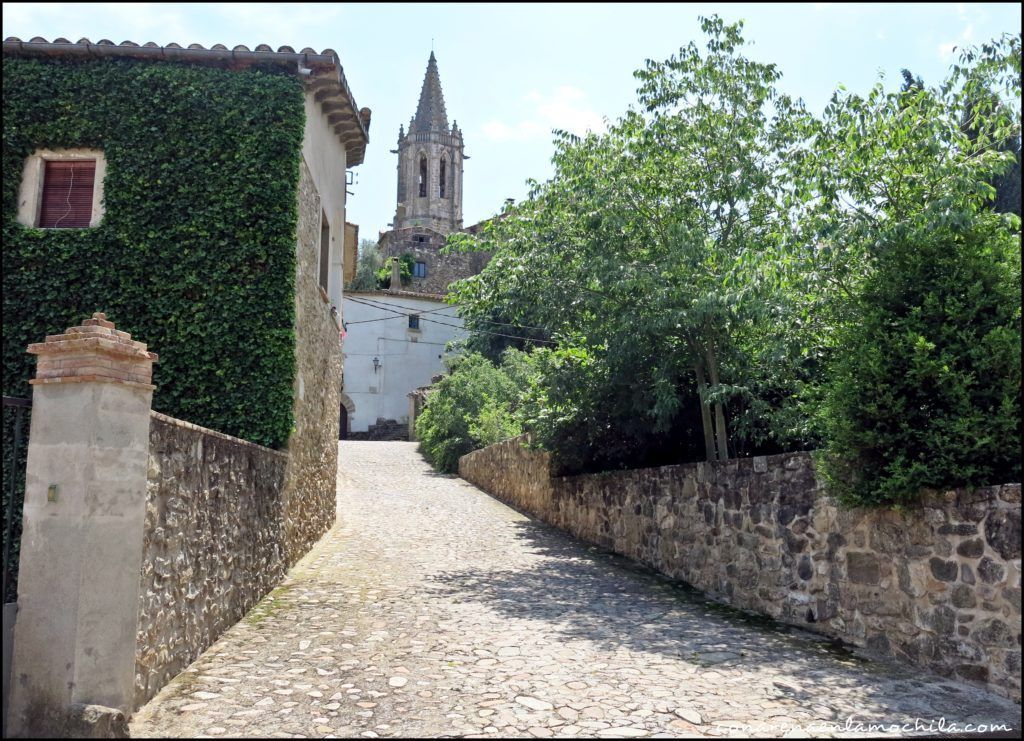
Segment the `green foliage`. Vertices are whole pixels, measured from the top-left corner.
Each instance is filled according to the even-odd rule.
[[[1020,37],[1006,37],[966,53],[938,89],[915,83],[888,95],[879,84],[863,97],[839,91],[827,108],[807,164],[817,177],[817,196],[804,221],[817,246],[813,264],[833,285],[835,301],[824,304],[836,323],[831,365],[821,417],[827,430],[823,467],[833,489],[852,504],[913,503],[919,487],[946,488],[1004,482],[1020,475],[1020,217],[994,213],[995,179],[1013,166],[1016,154],[1005,144],[1020,139]],[[1016,99],[1018,107],[1001,102]]]
[[[2,516],[0,527],[6,538],[7,528],[7,511],[11,512],[9,552],[7,562],[3,566],[5,570],[6,588],[5,601],[16,603],[19,559],[21,539],[28,442],[31,416],[31,409],[26,409],[4,406],[2,415],[3,429],[2,447],[3,493],[0,503],[2,507]]]
[[[556,135],[553,179],[532,185],[531,196],[475,235],[449,239],[449,250],[485,249],[494,256],[482,274],[456,284],[448,295],[475,334],[467,345],[494,359],[508,344],[531,349],[535,372],[516,413],[564,473],[824,446],[830,481],[850,502],[907,502],[920,486],[980,485],[1020,475],[1009,454],[1019,443],[1020,325],[1019,270],[1021,221],[998,203],[998,178],[1012,175],[1020,150],[1020,36],[1008,36],[965,53],[944,84],[932,89],[908,73],[902,89],[887,93],[881,82],[863,96],[839,89],[819,121],[778,90],[779,71],[743,56],[741,26],[705,18],[706,50],[691,44],[672,57],[639,70],[639,104],[598,135]],[[493,338],[495,329],[516,339]]]
[[[416,434],[425,457],[437,470],[451,473],[457,471],[459,458],[471,451],[521,434],[522,430],[517,414],[524,386],[530,383],[533,373],[529,357],[521,352],[509,349],[501,366],[497,366],[479,354],[470,352],[450,360],[449,373],[431,390],[422,413],[416,422]]]
[[[403,286],[407,285],[411,283],[414,264],[414,257],[409,253],[405,253],[399,258],[400,276],[400,281]],[[390,288],[391,280],[392,262],[395,258],[391,258],[376,272],[377,289],[386,289]]]
[[[487,226],[478,241],[466,236],[449,248],[488,250],[495,254],[484,272],[452,287],[452,297],[470,329],[496,329],[531,340],[555,340],[561,352],[549,357],[546,398],[558,409],[536,411],[536,439],[572,468],[646,464],[674,450],[677,457],[719,459],[742,452],[773,452],[778,445],[806,446],[808,430],[794,423],[743,424],[754,407],[769,420],[791,400],[815,355],[813,318],[799,337],[784,336],[779,327],[802,329],[800,318],[814,316],[789,225],[800,202],[787,178],[804,154],[799,144],[812,123],[802,106],[777,90],[778,69],[744,57],[741,27],[713,18],[701,21],[708,38],[705,51],[692,43],[665,62],[650,62],[638,73],[640,111],[630,110],[603,133],[580,138],[561,132],[555,143],[555,177],[533,187],[530,198]],[[471,346],[493,353],[502,348],[498,340],[471,340]]]
[[[4,394],[26,397],[34,367],[24,348],[99,311],[161,355],[154,368],[155,410],[274,448],[285,444],[292,426],[296,198],[304,117],[301,83],[289,71],[278,69],[234,71],[206,67],[121,60],[62,61],[5,57],[3,64],[3,236]],[[103,149],[108,166],[105,182],[105,217],[96,228],[52,230],[26,228],[15,221],[23,159],[42,147],[82,147]]]
[[[360,291],[371,291],[378,289],[378,273],[383,265],[383,260],[376,242],[368,239],[361,239],[359,246],[359,252],[355,279],[346,287],[347,290]]]
[[[997,217],[989,215],[968,226],[934,229],[926,226],[884,246],[856,304],[860,321],[845,325],[838,338],[845,350],[836,362],[825,410],[828,446],[821,458],[823,471],[833,489],[852,504],[912,504],[921,487],[941,489],[971,485],[976,486],[1020,480],[1021,291],[1019,238]]]

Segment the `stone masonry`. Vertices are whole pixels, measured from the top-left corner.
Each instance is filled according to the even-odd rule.
[[[210,646],[220,634],[241,618],[285,576],[288,566],[305,552],[288,552],[282,496],[288,455],[154,412],[150,424],[148,481],[136,656],[135,707],[140,707]]]
[[[328,301],[318,284],[318,269],[321,203],[308,166],[302,161],[299,188],[299,216],[296,269],[296,372],[293,407],[295,427],[288,444],[289,463],[285,481],[285,550],[289,558],[289,567],[317,541],[334,523],[336,512],[337,445],[342,374],[342,357],[339,327],[332,315]]]
[[[140,738],[669,738],[904,737],[903,724],[961,729],[971,722],[975,733],[1012,736],[1020,727],[1020,706],[983,689],[926,674],[915,667],[869,661],[816,634],[710,602],[686,587],[521,514],[456,477],[436,474],[408,442],[364,442],[345,440],[340,442],[339,522],[286,577],[285,581],[133,717],[131,733]],[[876,729],[847,727],[850,720]]]
[[[477,252],[442,254],[441,250],[445,247],[448,233],[438,231],[425,227],[408,227],[385,232],[379,244],[380,254],[386,258],[410,254],[415,262],[424,262],[426,273],[424,277],[413,277],[403,289],[420,293],[445,295],[450,283],[475,275],[483,270],[490,258],[490,253]]]
[[[107,733],[124,729],[124,717],[132,710],[133,670],[146,491],[147,437],[152,396],[151,369],[158,356],[112,324],[101,312],[77,326],[29,346],[28,352],[38,356],[27,461],[20,560],[18,613],[15,626],[10,707],[5,719],[4,737],[62,737],[105,729]]]
[[[445,294],[450,283],[479,273],[491,257],[484,253],[440,254],[448,235],[463,230],[463,164],[465,157],[462,133],[454,121],[449,129],[447,114],[436,59],[431,52],[415,116],[410,120],[408,133],[401,126],[398,138],[398,148],[392,151],[398,155],[396,212],[391,230],[382,234],[379,241],[380,254],[386,258],[411,254],[415,262],[424,264],[425,275],[413,276],[408,290],[425,293]]]
[[[1021,567],[1020,484],[926,494],[918,510],[845,509],[823,493],[809,454],[801,453],[552,479],[549,455],[524,448],[519,437],[475,452],[460,459],[460,475],[498,498],[586,540],[637,560],[733,605],[850,642],[874,652],[948,676],[986,683],[990,689],[1020,701]]]
[[[368,441],[405,441],[409,440],[408,424],[391,419],[378,418],[375,424],[370,424],[366,432],[350,432],[348,439]]]

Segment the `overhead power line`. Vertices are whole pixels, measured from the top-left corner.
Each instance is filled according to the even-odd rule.
[[[396,316],[384,317],[368,320],[360,320],[352,322],[346,322],[346,325],[352,325],[380,321],[402,317],[419,316],[421,321],[452,327],[468,332],[474,332],[487,335],[554,345],[558,343],[548,340],[534,339],[516,335],[512,335],[480,329],[469,329],[463,326],[422,317],[422,313],[431,313],[439,310],[433,310],[426,312],[401,312],[359,299],[347,296],[347,300],[381,310],[392,312]],[[519,329],[527,329],[512,325],[506,325]],[[392,304],[388,306],[398,306]],[[504,325],[505,323],[495,323]]]
[[[521,330],[531,330],[545,332],[549,331],[546,328],[527,325],[521,325],[480,318],[473,318],[473,322],[481,322],[493,325],[510,327]],[[399,309],[407,309],[408,307],[390,303],[376,299],[372,299],[345,297],[348,300],[369,305],[379,306],[379,308],[392,307]],[[420,314],[435,313],[450,308],[456,308],[451,306],[447,306],[437,309],[418,312],[413,312]],[[365,321],[379,321],[377,320],[362,320],[354,323],[361,323]],[[453,315],[452,318],[458,318]]]

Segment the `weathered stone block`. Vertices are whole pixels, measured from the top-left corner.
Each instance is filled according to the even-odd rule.
[[[954,561],[947,561],[934,557],[929,560],[929,565],[931,572],[935,579],[948,582],[955,581],[959,570],[959,565]]]
[[[1005,577],[1005,568],[987,556],[982,558],[977,567],[978,576],[987,584],[993,584],[1001,582]]]
[[[960,608],[972,608],[976,606],[977,602],[974,591],[970,586],[963,584],[958,584],[953,589],[951,593],[951,601],[954,606]]]
[[[847,552],[847,577],[853,583],[874,585],[879,583],[880,577],[880,568],[878,559],[873,553],[853,552]]]
[[[996,510],[989,515],[985,522],[985,536],[989,546],[999,554],[1003,560],[1021,559],[1021,522],[1020,511]]]
[[[974,629],[973,634],[974,638],[983,645],[988,646],[1013,647],[1016,643],[1014,633],[1001,618],[990,618]]]
[[[962,542],[957,546],[956,550],[957,554],[966,558],[979,558],[984,552],[984,544],[980,538],[973,538]]]

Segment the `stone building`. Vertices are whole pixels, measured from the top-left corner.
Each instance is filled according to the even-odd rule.
[[[188,45],[55,39],[36,38],[26,41],[10,38],[3,41],[5,182],[13,184],[5,196],[4,346],[6,395],[25,396],[32,367],[24,358],[25,326],[57,332],[67,320],[109,305],[115,318],[160,349],[161,363],[154,372],[155,410],[289,453],[285,496],[308,503],[308,511],[285,526],[307,549],[334,523],[338,422],[342,376],[341,327],[343,272],[353,270],[358,227],[346,223],[346,171],[364,162],[371,111],[357,106],[334,50]],[[79,254],[104,257],[67,262],[69,239]],[[182,148],[198,137],[203,145],[186,157]],[[53,299],[31,294],[45,286]],[[225,129],[224,121],[237,121],[236,130]],[[52,203],[71,205],[53,213]]]
[[[344,314],[348,330],[344,344],[345,372],[339,428],[340,436],[352,439],[408,439],[409,410],[408,394],[445,370],[444,359],[450,355],[447,346],[452,340],[464,339],[463,322],[456,314],[456,307],[445,303],[442,296],[427,292],[390,291],[346,291],[344,298]]]
[[[58,332],[68,321],[108,306],[121,325],[160,349],[160,361],[152,376],[153,409],[236,438],[235,448],[258,449],[279,467],[272,496],[280,507],[261,507],[257,519],[279,542],[265,545],[253,559],[267,574],[282,575],[335,523],[338,415],[342,382],[341,319],[344,272],[353,273],[358,227],[346,222],[346,171],[364,162],[371,111],[357,106],[334,50],[189,45],[56,39],[4,39],[4,395],[25,396],[33,368],[25,353],[26,337]],[[195,657],[182,642],[143,638],[137,665],[142,699]],[[41,697],[64,703],[80,681],[70,663],[40,685],[18,678],[29,701],[18,705],[16,730],[45,717]],[[213,640],[213,598],[164,610],[165,595],[153,590],[138,597],[142,615],[186,614],[203,640]],[[228,586],[217,589],[235,618],[263,594],[237,572]],[[16,645],[54,645],[68,636],[52,635],[50,621],[19,619]],[[161,528],[162,563],[189,564],[187,547]],[[228,469],[208,456],[195,466],[223,498]],[[132,708],[130,690],[104,702],[129,714]],[[217,540],[229,539],[239,526],[234,517]],[[70,410],[68,430],[81,431]],[[44,439],[34,428],[31,441]],[[264,591],[276,581],[259,582]]]
[[[386,257],[399,257],[407,253],[413,256],[415,265],[409,291],[444,295],[450,282],[481,272],[490,257],[484,253],[445,255],[439,253],[449,234],[463,230],[463,164],[465,160],[463,136],[455,121],[449,126],[436,58],[431,51],[416,112],[410,121],[408,131],[400,127],[397,150],[391,150],[398,155],[397,174],[397,206],[391,230],[381,234],[379,245],[381,254]]]

